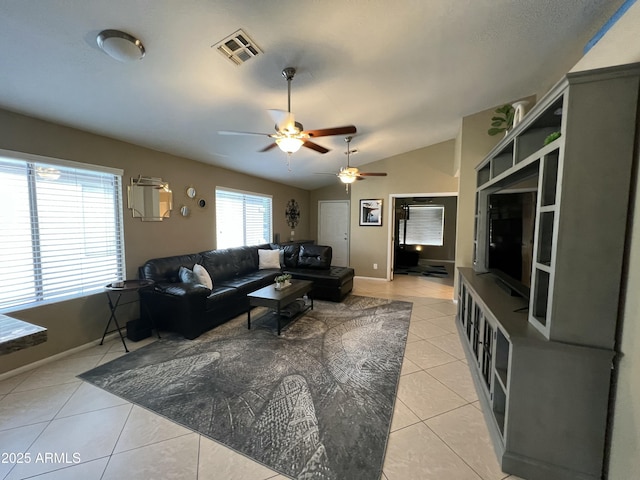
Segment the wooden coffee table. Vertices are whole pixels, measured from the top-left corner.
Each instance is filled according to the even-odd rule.
[[[283,319],[288,318],[292,321],[298,318],[311,309],[313,309],[313,299],[311,294],[314,282],[305,280],[291,280],[290,286],[280,290],[276,290],[273,284],[262,288],[248,294],[250,309],[247,311],[248,329],[251,329],[251,307],[258,306],[262,306],[267,307],[275,313],[277,321],[277,329],[278,335],[280,335]],[[311,302],[298,311],[294,312],[287,310],[296,300],[307,294]]]

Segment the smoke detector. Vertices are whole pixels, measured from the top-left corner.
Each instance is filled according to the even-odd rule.
[[[235,65],[238,66],[255,57],[262,53],[261,49],[251,39],[241,28],[229,36],[212,46],[214,48]]]

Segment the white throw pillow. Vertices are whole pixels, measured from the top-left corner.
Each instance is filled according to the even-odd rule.
[[[197,278],[198,282],[204,285],[209,289],[213,289],[213,283],[211,278],[206,269],[201,265],[195,264],[193,268],[193,272]]]
[[[280,251],[276,250],[258,249],[259,259],[259,269],[280,269]]]

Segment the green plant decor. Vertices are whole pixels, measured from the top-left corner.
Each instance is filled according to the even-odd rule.
[[[544,139],[544,145],[547,145],[555,140],[561,136],[561,132],[553,132]]]
[[[511,104],[505,104],[495,110],[496,115],[493,116],[491,120],[491,127],[488,131],[488,135],[494,136],[500,133],[509,130],[513,126],[513,122],[515,110]]]

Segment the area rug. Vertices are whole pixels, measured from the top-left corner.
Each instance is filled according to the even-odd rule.
[[[246,318],[239,317],[208,332],[195,340],[167,337],[85,373],[80,378],[221,443],[291,478],[302,480],[369,480],[380,479],[411,314],[412,303],[351,295],[342,303],[316,301],[313,310],[290,324],[277,336],[274,324],[268,315],[256,319],[264,310],[253,310],[251,330],[247,329]]]
[[[445,266],[441,265],[430,265],[426,266],[416,265],[417,266],[405,267],[398,267],[394,268],[394,274],[399,274],[417,276],[423,275],[428,276],[444,277],[449,276]]]

